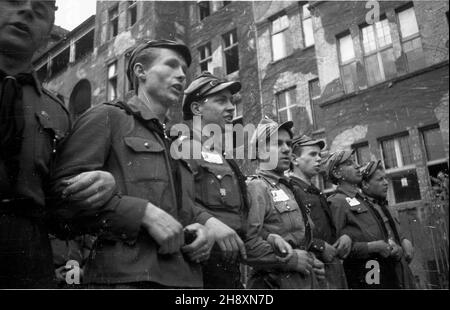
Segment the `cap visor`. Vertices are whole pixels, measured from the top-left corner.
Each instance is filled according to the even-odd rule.
[[[202,96],[206,96],[214,94],[226,89],[230,90],[231,94],[233,95],[241,90],[241,83],[236,81],[232,81],[228,82],[222,83],[211,89],[209,91],[202,95]]]

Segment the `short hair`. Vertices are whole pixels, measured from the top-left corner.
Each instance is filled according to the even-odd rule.
[[[150,68],[153,63],[160,55],[159,47],[151,47],[141,51],[136,57],[134,63],[133,68],[136,63],[141,63],[144,67],[146,69]],[[138,79],[136,75],[134,73],[134,67],[133,70],[133,82],[135,93],[137,94],[139,86]]]

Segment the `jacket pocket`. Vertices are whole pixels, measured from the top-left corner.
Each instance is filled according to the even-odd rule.
[[[142,181],[150,180],[169,181],[168,176],[171,172],[165,158],[164,147],[156,141],[149,139],[138,137],[124,137],[124,143],[127,147],[128,151],[125,155],[126,159],[124,164],[124,168],[129,176],[129,182],[134,182],[138,185],[146,186],[149,184],[141,184]]]
[[[241,204],[240,190],[237,184],[236,179],[230,168],[225,165],[212,164],[204,162],[200,162],[199,165],[200,173],[196,174],[197,193],[201,195],[201,201],[209,207],[223,207],[224,205],[233,208],[239,208]]]

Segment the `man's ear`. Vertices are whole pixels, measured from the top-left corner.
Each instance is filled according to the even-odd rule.
[[[342,172],[340,168],[340,167],[333,169],[331,173],[333,174],[336,179],[341,180],[342,178]]]
[[[190,106],[193,116],[201,116],[202,114],[202,104],[199,102],[197,101],[193,101]]]
[[[146,77],[144,67],[141,63],[135,63],[133,67],[133,71],[136,77],[141,80],[146,80]]]
[[[297,158],[298,158],[296,154],[292,152],[291,157],[291,164],[297,166],[298,166]]]
[[[367,190],[368,186],[368,183],[367,182],[363,180],[362,182],[361,180],[361,185],[362,189],[363,189]]]

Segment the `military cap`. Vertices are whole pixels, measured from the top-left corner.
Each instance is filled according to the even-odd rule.
[[[380,160],[376,161],[371,161],[367,163],[359,169],[364,180],[369,180],[378,169],[384,169]]]
[[[292,148],[295,149],[296,147],[307,146],[317,145],[319,146],[321,150],[325,147],[325,141],[320,139],[316,140],[306,135],[300,135],[302,136],[297,136],[293,138],[292,143]]]
[[[252,154],[252,159],[256,159],[256,152],[258,147],[259,141],[265,141],[269,138],[276,132],[277,132],[281,129],[287,130],[291,138],[293,137],[292,129],[293,125],[293,121],[287,121],[280,124],[265,116],[259,123],[250,141],[251,148],[250,149],[250,154]]]
[[[182,104],[183,114],[185,119],[189,119],[192,115],[190,107],[192,102],[203,99],[207,96],[214,94],[226,89],[230,90],[232,95],[240,91],[241,87],[241,83],[237,81],[229,81],[215,76],[208,71],[203,71],[199,76],[198,75],[184,92],[184,96]]]
[[[333,181],[334,177],[333,177],[332,173],[336,167],[348,160],[354,154],[354,150],[344,150],[346,151],[341,151],[335,152],[329,155],[325,162],[325,171],[328,177]]]
[[[136,46],[132,51],[128,62],[127,71],[127,76],[130,83],[132,89],[137,89],[135,84],[137,83],[134,77],[134,66],[137,58],[141,53],[143,51],[149,48],[165,48],[169,49],[174,50],[181,54],[185,60],[187,65],[190,66],[192,59],[191,54],[189,48],[185,44],[171,40],[163,39],[158,40],[152,40],[144,41]]]

